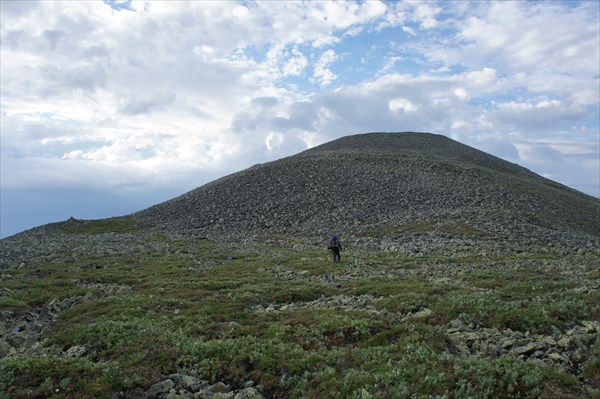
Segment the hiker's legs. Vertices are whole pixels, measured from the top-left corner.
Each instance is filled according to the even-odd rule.
[[[339,262],[341,258],[339,249],[334,249],[333,252],[333,261],[335,262]]]

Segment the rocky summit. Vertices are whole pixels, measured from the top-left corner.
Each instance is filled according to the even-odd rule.
[[[252,167],[210,183],[171,200],[127,216],[98,220],[69,220],[43,226],[0,240],[0,398],[135,398],[146,399],[397,398],[600,398],[600,201],[535,174],[526,169],[441,136],[424,133],[372,133],[341,138],[284,159]],[[340,262],[333,262],[326,246],[331,233],[339,233],[344,246]]]
[[[535,174],[526,169],[454,141],[444,136],[424,133],[373,133],[345,137],[280,160],[255,166],[205,185],[176,198],[133,215],[139,222],[168,230],[187,233],[226,233],[234,235],[265,232],[318,233],[338,232],[357,235],[374,230],[390,233],[401,232],[402,227],[427,222],[443,231],[445,224],[467,226],[492,236],[530,236],[553,240],[571,233],[596,236],[600,233],[600,206],[598,200]]]

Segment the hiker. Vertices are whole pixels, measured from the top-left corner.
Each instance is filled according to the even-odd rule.
[[[331,250],[333,254],[333,263],[338,262],[342,259],[340,254],[342,250],[342,247],[341,242],[336,234],[334,234],[328,246],[328,250]]]

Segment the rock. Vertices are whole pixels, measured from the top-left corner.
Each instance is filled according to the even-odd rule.
[[[490,345],[488,351],[488,356],[494,357],[499,357],[501,353],[499,346],[495,343],[491,344]]]
[[[16,349],[7,342],[3,340],[1,341],[0,342],[0,359],[11,355],[12,354],[16,354]]]
[[[459,319],[454,319],[448,323],[449,329],[446,331],[449,333],[464,331],[466,330],[466,327],[463,322]]]
[[[192,376],[184,375],[181,378],[181,385],[186,389],[192,392],[196,392],[198,391],[203,387],[208,385],[209,384],[205,381]]]
[[[502,344],[502,348],[505,349],[507,349],[513,347],[515,344],[515,340],[513,339],[505,339]]]
[[[10,335],[6,338],[6,342],[12,346],[16,348],[19,348],[23,346],[27,343],[29,338],[26,334],[22,333],[18,333]]]
[[[264,399],[264,398],[256,389],[252,387],[248,387],[241,390],[234,396],[234,399]]]
[[[236,395],[232,392],[228,392],[224,393],[219,392],[214,394],[213,395],[211,399],[234,399],[234,395]]]
[[[532,339],[528,338],[509,338],[504,341],[502,346],[504,350],[505,349],[512,347],[517,347],[524,346],[530,343]]]
[[[169,379],[166,380],[152,385],[148,391],[148,394],[149,398],[157,398],[161,396],[169,393],[171,389],[175,387],[173,380]]]
[[[454,348],[459,351],[462,356],[466,356],[470,355],[470,351],[466,343],[462,337],[458,335],[454,335],[450,337],[450,339],[453,344]]]
[[[430,318],[434,316],[435,314],[431,309],[425,308],[415,313],[413,313],[407,316],[407,320],[416,321],[425,320]]]
[[[86,348],[82,346],[73,346],[66,351],[65,354],[66,357],[77,358],[79,358],[83,356],[88,352],[87,348]]]
[[[562,338],[562,333],[556,326],[552,325],[551,324],[550,329],[553,338],[558,341],[559,340]]]
[[[231,386],[227,385],[222,382],[218,382],[214,384],[207,388],[207,391],[211,393],[226,393],[230,391],[231,391]]]
[[[572,345],[572,338],[570,337],[562,337],[557,343],[557,345],[561,348],[569,349]]]
[[[539,343],[531,343],[526,345],[515,348],[512,351],[518,355],[525,355],[529,354],[542,347]]]
[[[171,389],[169,393],[166,395],[165,399],[193,399],[193,394],[192,394],[185,390],[179,390],[179,392],[178,393],[175,389]]]
[[[591,333],[598,332],[600,333],[600,322],[596,321],[582,321],[582,325],[584,326],[586,334],[587,333]]]
[[[584,362],[587,358],[589,355],[589,351],[586,350],[580,347],[579,347],[572,352],[571,357],[572,360],[578,363]]]
[[[556,362],[566,362],[568,361],[562,354],[558,353],[549,353],[547,357],[552,360]]]
[[[540,350],[536,350],[531,356],[533,358],[542,358],[545,354],[544,352]]]
[[[471,333],[467,333],[462,336],[464,340],[468,342],[473,341],[479,340],[480,339],[480,335],[476,333],[472,332]]]

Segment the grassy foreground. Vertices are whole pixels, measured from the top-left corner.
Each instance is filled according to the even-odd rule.
[[[597,397],[600,380],[600,342],[596,339],[592,351],[579,357],[582,376],[518,356],[475,354],[468,356],[458,350],[448,331],[448,324],[457,319],[474,328],[493,328],[542,335],[590,320],[600,320],[600,292],[577,290],[582,279],[598,284],[599,271],[559,274],[564,257],[547,252],[543,258],[517,254],[497,259],[455,258],[432,255],[412,256],[400,253],[382,253],[350,248],[338,265],[330,262],[324,249],[297,249],[260,245],[228,245],[205,241],[171,240],[158,234],[145,239],[169,244],[166,251],[145,250],[110,256],[73,255],[68,260],[2,272],[0,287],[11,294],[0,298],[0,309],[25,312],[53,301],[91,293],[89,299],[61,313],[42,344],[45,353],[25,353],[0,359],[0,398],[110,398],[114,393],[144,390],[171,373],[195,370],[208,382],[222,381],[236,388],[251,380],[260,385],[264,397],[309,398],[558,398]],[[86,356],[68,357],[63,353],[76,345],[87,348]],[[445,268],[453,272],[444,277],[438,273]]]

